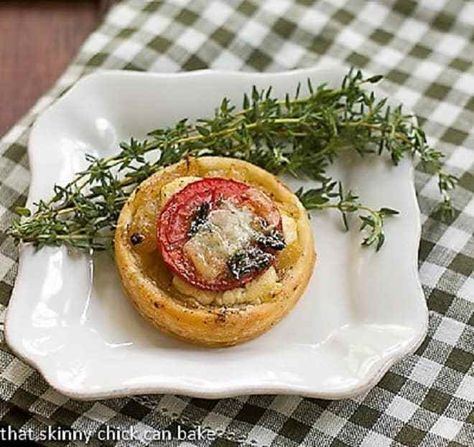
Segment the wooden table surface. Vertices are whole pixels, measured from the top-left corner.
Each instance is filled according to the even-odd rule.
[[[0,137],[4,134],[35,102],[54,82],[65,69],[86,37],[97,27],[104,13],[111,2],[96,0],[0,0]]]

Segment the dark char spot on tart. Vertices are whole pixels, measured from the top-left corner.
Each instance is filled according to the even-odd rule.
[[[207,221],[209,216],[210,210],[210,204],[207,202],[202,202],[196,210],[192,218],[188,231],[188,237],[194,236],[199,230]]]

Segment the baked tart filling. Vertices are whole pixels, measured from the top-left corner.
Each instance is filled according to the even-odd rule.
[[[231,290],[246,284],[271,266],[275,259],[275,252],[282,250],[285,246],[280,213],[271,200],[262,192],[244,183],[224,178],[206,178],[191,183],[171,197],[165,205],[158,218],[158,244],[162,257],[169,268],[181,279],[200,289],[219,291]]]

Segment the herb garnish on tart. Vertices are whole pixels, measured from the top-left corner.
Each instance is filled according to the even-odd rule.
[[[314,87],[308,78],[307,97],[301,96],[302,91],[299,84],[295,96],[275,97],[271,88],[259,91],[254,87],[250,95],[244,95],[242,109],[238,110],[227,98],[223,98],[214,115],[191,122],[183,118],[175,126],[155,129],[142,141],[133,139],[120,145],[121,152],[105,159],[87,156],[90,165],[65,186],[55,185],[53,197],[49,200],[39,200],[34,210],[20,207],[16,210],[23,218],[14,221],[9,233],[16,242],[32,243],[35,247],[66,245],[85,250],[109,249],[120,210],[136,186],[161,169],[188,157],[223,156],[245,160],[261,167],[274,174],[286,174],[314,181],[314,186],[296,193],[307,210],[333,209],[340,212],[347,228],[349,214],[358,215],[362,224],[360,228],[364,233],[362,244],[380,249],[384,242],[384,220],[398,212],[389,208],[372,208],[361,202],[355,192],[348,190],[329,174],[328,167],[344,153],[358,153],[361,157],[386,156],[396,165],[404,158],[417,157],[426,172],[437,175],[442,201],[440,207],[441,214],[448,220],[454,213],[448,192],[456,186],[457,178],[443,170],[443,153],[429,146],[425,134],[410,114],[403,111],[401,106],[395,107],[387,105],[387,98],[378,98],[368,86],[381,80],[382,76],[364,77],[360,70],[350,70],[339,87],[332,88],[325,84]],[[154,162],[149,162],[148,153],[154,153]]]

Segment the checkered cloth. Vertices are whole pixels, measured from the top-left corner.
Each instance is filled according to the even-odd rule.
[[[328,401],[290,396],[256,396],[217,400],[206,400],[166,395],[115,399],[98,402],[73,401],[52,390],[35,370],[13,356],[4,342],[0,347],[0,425],[39,430],[48,426],[97,431],[106,424],[120,428],[133,427],[139,432],[168,428],[203,426],[219,431],[219,440],[199,445],[293,446],[298,444],[324,446],[384,446],[389,445],[474,446],[474,327],[474,282],[473,278],[474,180],[474,133],[470,133],[474,119],[474,2],[457,0],[340,1],[283,0],[145,1],[127,0],[113,8],[102,26],[86,41],[75,61],[55,86],[0,142],[0,228],[5,229],[12,216],[11,210],[25,201],[29,179],[26,146],[30,127],[37,114],[43,110],[83,74],[103,68],[171,72],[209,67],[236,70],[280,70],[332,62],[353,65],[386,75],[385,89],[418,114],[432,144],[447,153],[447,169],[461,178],[454,196],[455,219],[447,226],[434,212],[438,199],[436,179],[419,171],[415,177],[423,223],[420,251],[420,275],[430,311],[429,335],[417,352],[394,366],[374,389],[354,400]],[[4,314],[16,274],[17,251],[11,240],[0,234],[0,314]],[[116,443],[120,445],[145,445],[142,441]],[[113,445],[96,439],[89,445]]]

